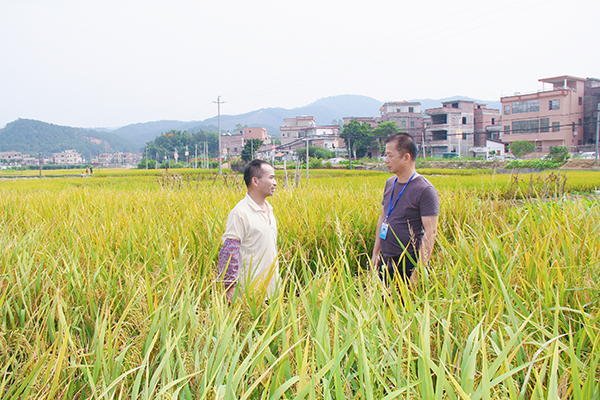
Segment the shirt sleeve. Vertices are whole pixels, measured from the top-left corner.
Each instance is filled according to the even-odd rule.
[[[420,201],[420,212],[422,217],[429,216],[439,216],[439,199],[437,190],[431,185],[423,190]]]
[[[245,225],[243,219],[235,209],[229,215],[226,224],[226,228],[225,232],[222,236],[222,240],[225,242],[226,239],[231,239],[236,240],[241,242],[245,236]]]
[[[240,240],[226,239],[219,253],[218,268],[218,279],[222,281],[227,287],[237,282],[239,273],[239,262]]]

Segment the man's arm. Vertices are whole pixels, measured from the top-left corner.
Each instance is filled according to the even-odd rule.
[[[239,262],[240,240],[226,239],[219,253],[218,270],[218,279],[223,281],[226,289],[226,297],[229,304],[231,304],[239,273]]]
[[[384,208],[382,205],[382,210],[379,218],[377,224],[375,241],[373,249],[372,258],[372,265],[376,270],[378,267],[378,260],[380,252],[380,244],[381,240],[379,236],[381,229],[381,225],[385,215]]]
[[[438,216],[425,216],[421,217],[424,233],[420,247],[420,263],[425,267],[427,266],[432,253],[437,233],[437,228]],[[418,270],[416,267],[411,274],[411,287],[414,287],[418,280]]]

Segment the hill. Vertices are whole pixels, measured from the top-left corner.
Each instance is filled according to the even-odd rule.
[[[0,130],[0,150],[14,150],[33,153],[41,151],[46,154],[70,148],[78,149],[86,158],[99,152],[112,151],[139,151],[148,142],[153,140],[161,134],[173,129],[194,133],[199,131],[217,132],[217,116],[200,121],[188,121],[164,120],[132,124],[116,129],[102,128],[88,129],[59,126],[38,121],[22,119],[9,123],[5,128]],[[375,117],[379,115],[379,109],[384,102],[367,96],[355,95],[339,95],[320,99],[305,106],[290,109],[280,108],[265,108],[238,115],[221,115],[221,132],[234,131],[236,124],[265,127],[271,136],[280,137],[279,127],[283,125],[284,119],[304,115],[314,116],[320,125],[329,125],[334,120],[338,121],[346,117]],[[422,110],[441,106],[441,102],[460,99],[486,103],[489,108],[501,108],[498,101],[483,101],[462,96],[440,99],[411,99],[421,103]]]
[[[379,114],[379,108],[383,103],[368,96],[350,95],[340,95],[320,99],[305,106],[291,109],[279,108],[265,108],[238,115],[231,115],[225,114],[221,115],[221,128],[222,132],[233,131],[237,124],[252,126],[258,126],[265,127],[270,135],[276,137],[280,136],[279,128],[283,123],[284,118],[290,118],[302,115],[310,115],[316,117],[318,123],[324,125],[330,124],[334,119],[339,120],[347,116],[375,116]],[[112,132],[127,139],[139,146],[143,146],[145,141],[151,141],[157,136],[172,129],[179,130],[186,130],[191,133],[201,130],[212,132],[217,132],[218,117],[216,116],[200,121],[183,122],[179,121],[158,121],[128,125]]]
[[[284,118],[290,118],[302,115],[308,115],[316,117],[318,124],[323,125],[331,124],[333,120],[340,120],[345,117],[374,117],[379,116],[379,109],[384,102],[367,96],[355,95],[340,95],[320,99],[305,106],[291,109],[279,108],[265,108],[238,115],[221,115],[221,130],[225,132],[234,130],[236,124],[265,127],[271,136],[280,137],[279,127],[283,124]],[[217,132],[218,117],[216,116],[200,121],[183,122],[179,121],[157,121],[128,125],[113,131],[113,133],[128,139],[140,147],[144,146],[144,142],[153,140],[157,136],[172,129],[179,130],[186,130],[191,133],[202,130],[210,132]],[[456,99],[470,100],[487,104],[489,108],[500,109],[500,103],[496,101],[483,101],[462,96],[456,96],[442,99],[415,99],[409,100],[421,102],[421,109],[440,107],[442,102]]]
[[[8,151],[13,150],[25,153],[36,154],[40,152],[46,156],[53,152],[58,152],[68,149],[74,149],[81,153],[87,161],[92,155],[104,152],[129,151],[140,151],[137,147],[128,140],[113,133],[99,132],[94,130],[61,126],[35,120],[25,119],[19,119],[6,125],[6,127],[0,130],[0,151]]]

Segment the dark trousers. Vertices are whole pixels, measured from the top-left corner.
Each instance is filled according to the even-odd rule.
[[[411,257],[406,256],[401,259],[400,256],[381,256],[378,265],[379,276],[387,287],[393,282],[396,276],[400,280],[404,280],[409,285],[410,285],[409,281],[413,270],[416,266],[416,262],[418,259],[418,254],[410,254]],[[413,259],[414,263],[413,262],[410,257]]]

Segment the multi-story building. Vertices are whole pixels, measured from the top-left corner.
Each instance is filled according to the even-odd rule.
[[[97,157],[93,157],[92,163],[97,164],[104,167],[115,168],[121,168],[130,166],[134,166],[140,163],[143,157],[142,153],[122,152],[116,152],[114,153],[100,153]],[[153,157],[149,157],[150,159]]]
[[[517,94],[501,98],[503,109],[502,123],[503,127],[502,140],[508,144],[518,141],[525,141],[534,143],[536,152],[540,154],[548,154],[552,146],[566,146],[571,151],[576,151],[584,142],[584,97],[586,80],[581,78],[566,75],[557,77],[538,80],[544,84],[544,89],[535,93]],[[550,89],[545,89],[545,84],[551,85]]]
[[[54,164],[65,165],[77,165],[83,163],[83,159],[82,155],[73,149],[69,149],[71,150],[66,150],[62,152],[56,153],[52,153],[52,159]]]
[[[596,140],[598,115],[600,110],[599,106],[600,102],[600,79],[588,78],[585,83],[584,94],[584,126],[583,147],[579,148],[579,151],[583,152],[588,151],[595,151],[595,146]]]
[[[378,126],[381,121],[381,119],[377,117],[378,118],[372,117],[344,117],[343,119],[343,123],[344,125],[349,124],[352,120],[356,120],[359,124],[367,123],[372,127],[370,128],[374,128],[378,127]]]
[[[323,147],[331,150],[335,150],[345,146],[342,139],[340,140],[339,135],[340,127],[336,125],[321,126],[317,126],[315,117],[309,116],[299,116],[295,118],[284,118],[285,125],[280,127],[281,135],[281,148],[293,150],[297,148],[301,148],[306,146],[306,142],[308,137],[309,146],[314,146]]]
[[[474,146],[486,146],[486,142],[490,139],[499,139],[500,133],[502,128],[500,116],[500,111],[496,109],[487,109],[486,104],[478,103],[474,103]]]
[[[221,139],[221,145],[223,150],[223,154],[236,157],[240,155],[242,151],[245,144],[245,138],[242,133],[242,131],[237,131],[232,134],[228,132],[222,134]]]
[[[234,131],[234,133],[227,132],[222,134],[221,139],[221,143],[223,151],[223,154],[228,155],[231,157],[235,157],[240,156],[247,140],[252,139],[258,139],[264,141],[260,149],[262,151],[266,151],[270,148],[271,142],[271,137],[268,133],[267,129],[263,127],[246,127],[241,130]]]
[[[0,152],[0,160],[4,160],[10,163],[15,163],[13,162],[18,161],[22,160],[23,156],[21,152],[13,151],[4,151]]]
[[[269,144],[271,139],[266,128],[262,127],[247,127],[240,131],[239,132],[246,140],[251,139],[257,139],[262,140],[265,144]]]
[[[454,153],[458,155],[468,155],[470,147],[474,146],[474,113],[475,105],[474,101],[458,100],[442,102],[442,107],[429,109],[424,112],[431,118],[430,125],[426,125],[425,138],[425,146],[428,153],[434,156],[441,156],[445,153]]]
[[[408,133],[413,136],[416,142],[420,145],[422,138],[422,123],[421,102],[412,102],[402,101],[400,102],[390,102],[383,104],[380,108],[380,122],[386,122],[391,121],[395,122],[402,131]]]
[[[42,159],[40,156],[34,157],[32,156],[27,154],[23,154],[22,159],[21,161],[22,165],[39,165],[40,163],[45,164],[46,159]]]

